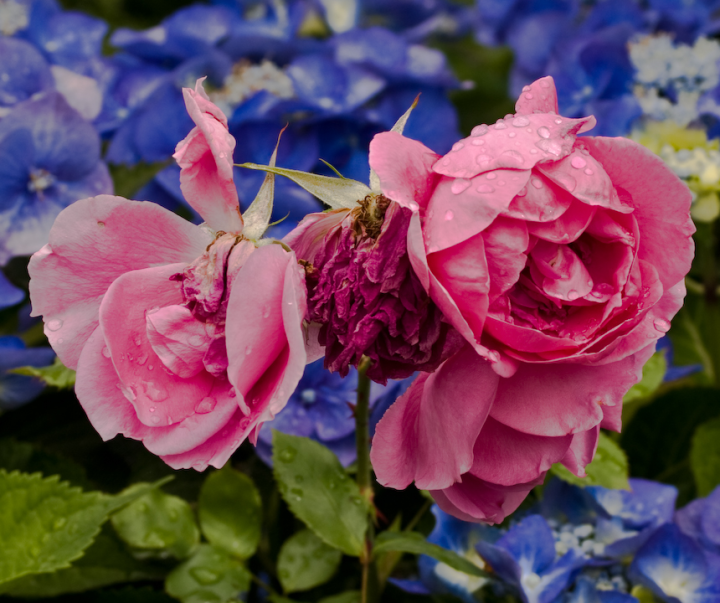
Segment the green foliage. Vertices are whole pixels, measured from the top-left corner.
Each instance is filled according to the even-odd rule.
[[[360,603],[361,599],[361,595],[360,591],[352,590],[354,591],[347,591],[334,596],[326,597],[320,600],[319,603]]]
[[[720,484],[720,417],[717,417],[698,426],[692,437],[690,453],[690,462],[697,490],[697,495],[703,497],[711,493],[714,488]]]
[[[689,456],[692,436],[698,426],[716,417],[720,408],[720,389],[695,387],[670,391],[658,397],[650,404],[640,409],[633,420],[622,433],[621,444],[628,457],[633,476],[656,480],[675,485],[680,491],[678,506],[685,504],[693,497],[695,490],[690,464]]]
[[[587,476],[584,478],[580,478],[571,473],[568,469],[559,463],[554,464],[550,469],[553,474],[567,482],[580,486],[601,486],[612,489],[630,489],[628,480],[629,474],[628,460],[621,447],[601,431],[599,437],[597,450],[593,459],[585,468]]]
[[[305,529],[295,534],[285,541],[280,551],[278,562],[278,577],[286,593],[311,589],[328,581],[338,569],[342,555],[340,551],[329,546],[317,537],[311,530]]]
[[[227,466],[221,470],[210,474],[204,483],[199,495],[199,515],[202,532],[211,543],[242,559],[250,558],[255,552],[261,537],[262,513],[262,503],[259,492],[249,477]]]
[[[129,504],[111,518],[112,525],[120,538],[139,552],[160,557],[171,556],[180,559],[187,557],[199,543],[199,531],[190,505],[181,498],[167,494],[155,487]],[[148,484],[135,484],[124,491],[125,495],[132,495],[138,491],[147,489]]]
[[[703,372],[692,377],[697,382],[704,385],[714,385],[718,383],[718,368],[720,364],[720,309],[715,305],[706,304],[701,296],[694,295],[687,295],[685,305],[674,318],[669,335],[673,344],[674,362],[680,366],[684,365],[699,364],[703,365]]]
[[[0,531],[3,535],[3,554],[0,558],[0,583],[9,581],[31,573],[42,573],[68,567],[72,561],[78,559],[91,544],[110,512],[109,497],[97,492],[84,493],[80,488],[72,487],[66,482],[60,482],[57,476],[44,478],[39,474],[8,473],[0,469]]]
[[[323,541],[349,555],[358,557],[363,547],[365,533],[368,527],[368,507],[355,482],[351,481],[335,455],[325,447],[309,438],[297,437],[273,431],[273,450],[274,472],[281,493],[293,513],[320,537]]]
[[[247,591],[250,585],[251,575],[239,560],[235,559],[223,550],[212,545],[202,544],[192,556],[173,570],[167,577],[165,584],[167,593],[185,603],[223,603],[237,598],[239,594]]]
[[[636,384],[627,392],[623,398],[623,404],[625,405],[639,399],[647,398],[655,392],[662,383],[667,369],[667,362],[663,350],[653,354],[643,367],[642,376],[641,381]]]
[[[45,367],[36,367],[28,366],[11,369],[7,372],[39,378],[48,385],[60,389],[70,389],[74,387],[76,375],[75,371],[64,366],[57,356],[52,365]]]
[[[71,567],[48,573],[26,575],[1,586],[0,590],[12,596],[23,597],[48,597],[64,594],[81,592],[113,584],[160,577],[158,570],[154,571],[131,556],[111,530],[103,530],[81,558],[74,562]]]
[[[488,577],[487,573],[466,559],[449,550],[428,542],[418,532],[383,532],[378,536],[373,549],[374,555],[394,551],[398,551],[415,554],[421,554],[429,556],[447,565],[456,570],[478,577]]]
[[[37,448],[25,442],[19,442],[10,438],[0,438],[0,469],[4,469],[8,472],[17,470],[23,473],[34,473],[39,472],[46,476],[58,475],[62,481],[68,481],[73,485],[89,490],[94,488],[88,479],[84,467],[70,460],[55,454]]]

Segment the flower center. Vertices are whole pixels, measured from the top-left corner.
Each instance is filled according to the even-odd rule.
[[[366,196],[363,200],[359,201],[360,207],[353,210],[355,217],[355,231],[358,236],[364,235],[369,238],[376,240],[380,235],[386,212],[390,204],[390,200],[383,195],[373,195]]]
[[[10,36],[21,30],[25,29],[28,25],[29,21],[27,8],[13,0],[0,0],[0,31],[3,35]]]
[[[44,169],[32,169],[30,173],[30,179],[28,183],[28,189],[32,192],[41,192],[53,185],[55,181],[54,176]],[[0,18],[3,16],[0,12]]]
[[[293,83],[290,77],[280,68],[270,61],[264,60],[259,64],[255,65],[246,60],[241,60],[234,65],[231,73],[227,76],[221,89],[210,93],[209,95],[213,102],[221,108],[225,114],[232,114],[233,110],[245,100],[261,90],[265,90],[279,98],[286,99],[292,98],[295,94]]]

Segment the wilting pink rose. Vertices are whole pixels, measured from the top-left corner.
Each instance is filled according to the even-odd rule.
[[[436,373],[419,378],[405,395],[390,408],[378,426],[373,446],[373,463],[381,484],[401,488],[414,481],[418,487],[432,490],[439,506],[456,516],[496,522],[512,512],[553,463],[561,462],[580,477],[594,453],[599,427],[620,430],[622,395],[641,377],[641,369],[682,304],[693,251],[689,190],[656,156],[634,142],[623,138],[575,137],[593,126],[594,118],[569,119],[558,116],[553,79],[544,77],[525,89],[516,106],[517,113],[488,126],[481,125],[442,158],[419,144],[393,133],[379,134],[371,144],[371,163],[379,176],[386,195],[414,211],[408,241],[412,264],[431,297],[468,343],[465,350],[441,366]]]
[[[305,313],[304,274],[294,255],[273,244],[258,247],[242,236],[243,225],[231,176],[233,140],[228,133],[226,117],[207,99],[199,80],[195,91],[184,89],[186,105],[197,126],[178,146],[176,156],[182,168],[181,183],[188,201],[208,222],[198,227],[155,204],[104,195],[79,201],[60,213],[50,233],[48,244],[30,259],[30,289],[34,315],[43,315],[47,338],[65,365],[77,370],[76,394],[94,427],[105,440],[121,434],[140,441],[174,468],[221,466],[246,437],[255,438],[261,424],[281,410],[300,379],[307,359],[301,324]]]

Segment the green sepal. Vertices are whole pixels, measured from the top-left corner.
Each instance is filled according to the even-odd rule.
[[[51,366],[41,367],[26,366],[8,370],[9,373],[39,378],[48,385],[60,389],[70,389],[74,387],[76,378],[76,372],[64,366],[57,356]]]

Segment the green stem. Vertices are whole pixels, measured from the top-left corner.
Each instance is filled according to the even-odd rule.
[[[369,455],[369,404],[371,383],[366,373],[371,363],[370,359],[365,357],[358,368],[358,376],[357,399],[355,410],[357,461],[357,468],[356,479],[361,495],[367,500],[369,510],[373,508],[373,489],[371,467]],[[372,560],[372,549],[374,538],[374,528],[370,520],[367,532],[365,546],[360,558],[362,566],[361,603],[370,603],[369,593],[373,588],[375,570]]]

